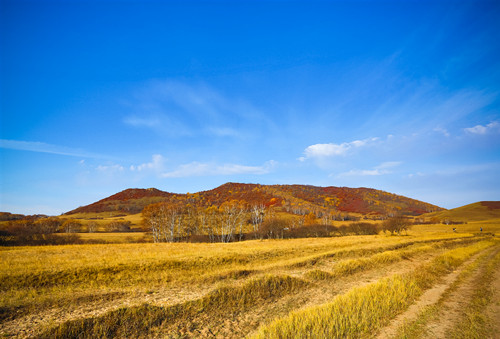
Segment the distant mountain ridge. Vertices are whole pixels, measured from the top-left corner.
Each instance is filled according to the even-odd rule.
[[[306,185],[270,185],[231,183],[226,183],[214,189],[195,193],[179,194],[162,191],[155,188],[143,189],[134,188],[125,190],[91,204],[77,208],[64,214],[114,212],[129,214],[140,213],[144,207],[150,204],[160,202],[166,202],[184,205],[190,204],[199,207],[219,206],[227,201],[236,200],[248,205],[260,205],[280,207],[285,213],[302,214],[310,212],[323,211],[343,213],[353,213],[365,215],[387,215],[396,214],[417,215],[445,210],[443,208],[417,200],[383,191],[369,188],[327,187],[321,187]]]

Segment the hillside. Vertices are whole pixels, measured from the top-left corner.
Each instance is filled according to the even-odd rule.
[[[305,185],[270,185],[227,183],[214,189],[197,193],[179,194],[165,192],[154,188],[144,189],[128,189],[96,202],[70,211],[64,214],[113,212],[127,214],[133,214],[141,212],[144,207],[150,204],[164,201],[184,205],[188,204],[199,207],[218,206],[227,201],[236,200],[248,205],[261,205],[278,207],[284,212],[295,214],[303,214],[320,211],[332,213],[360,214],[376,216],[397,214],[416,215],[443,210],[440,207],[402,196],[378,190],[367,188],[330,187],[320,187]]]
[[[145,206],[154,203],[164,201],[174,195],[174,194],[162,191],[154,188],[142,189],[138,189],[134,188],[125,190],[86,206],[79,207],[64,214],[69,215],[69,214],[86,213],[117,212],[121,212],[127,214],[133,214],[140,213]]]
[[[500,219],[500,201],[483,201],[448,210],[443,210],[427,214],[422,215],[422,217],[431,219],[434,218],[442,221],[447,219],[453,221],[461,221],[465,222],[474,221],[481,221],[493,219]]]

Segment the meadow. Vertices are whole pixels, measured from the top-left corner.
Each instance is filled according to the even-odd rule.
[[[298,338],[371,337],[387,328],[427,291],[440,284],[452,272],[465,272],[449,288],[449,295],[469,276],[477,280],[476,286],[486,286],[499,268],[500,239],[493,234],[500,232],[500,223],[494,220],[489,222],[472,222],[456,226],[457,232],[447,225],[420,225],[401,235],[382,233],[375,235],[278,240],[254,240],[231,243],[130,243],[130,233],[109,235],[108,244],[11,247],[0,247],[0,334],[4,336],[53,338],[134,337],[213,337]],[[445,304],[434,304],[432,311],[422,308],[416,318],[404,321],[393,331],[396,337],[424,337],[428,335],[428,324],[436,321]],[[472,337],[491,333],[491,319],[486,317],[468,327],[459,319],[447,327],[456,336]],[[478,315],[475,296],[471,292],[470,300],[465,300],[468,319]],[[87,237],[107,236],[101,233]]]

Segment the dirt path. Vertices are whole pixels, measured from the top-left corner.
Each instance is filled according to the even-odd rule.
[[[497,265],[492,285],[492,289],[494,292],[490,303],[486,311],[486,313],[491,322],[493,326],[491,333],[491,338],[500,339],[500,265]]]
[[[444,299],[440,307],[437,318],[429,322],[425,328],[425,334],[437,339],[443,339],[449,337],[449,331],[456,327],[457,323],[462,317],[462,310],[466,309],[473,296],[477,291],[478,285],[485,272],[486,267],[499,251],[498,249],[491,251],[485,259],[475,271],[463,281]],[[493,288],[494,293],[493,298],[499,297],[500,290]],[[494,299],[488,306],[493,306],[495,303]],[[495,338],[493,335],[491,338]]]
[[[386,327],[381,329],[377,338],[380,339],[392,338],[396,337],[397,332],[402,325],[406,322],[411,322],[417,319],[422,309],[431,305],[436,304],[445,292],[456,280],[464,268],[469,264],[475,261],[482,253],[478,253],[463,264],[460,269],[456,270],[444,277],[442,281],[438,284],[424,292],[421,297],[404,312],[398,316]],[[471,278],[467,280],[468,284],[462,284],[460,288],[452,296],[448,305],[449,309],[445,316],[440,318],[438,323],[433,324],[429,324],[430,338],[444,338],[444,334],[447,328],[452,325],[456,318],[455,315],[463,301],[469,299],[473,291],[473,287],[470,280]]]

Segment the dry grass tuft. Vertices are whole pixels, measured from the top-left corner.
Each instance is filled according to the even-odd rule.
[[[387,324],[389,320],[407,308],[422,292],[436,282],[439,277],[457,267],[465,260],[474,254],[496,244],[491,241],[483,241],[463,248],[453,249],[439,256],[429,264],[424,265],[410,274],[393,276],[365,286],[353,289],[346,294],[337,296],[331,303],[302,310],[291,314],[283,319],[279,319],[262,328],[255,338],[347,338],[363,336]]]

